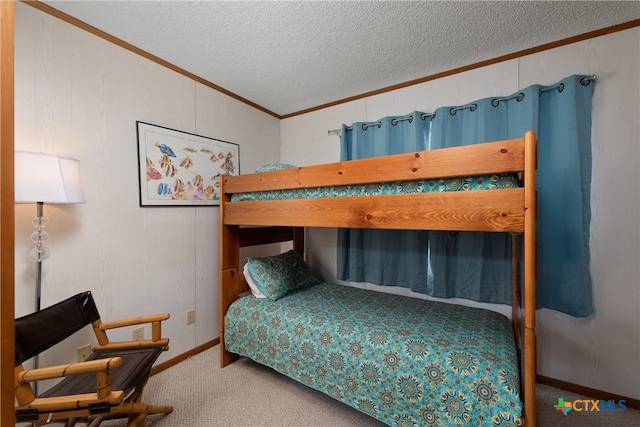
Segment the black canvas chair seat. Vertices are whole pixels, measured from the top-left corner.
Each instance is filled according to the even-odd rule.
[[[161,337],[161,322],[169,318],[168,313],[126,319],[113,322],[102,322],[90,292],[83,292],[56,304],[16,320],[15,367],[15,378],[16,422],[31,421],[35,424],[56,421],[66,421],[66,426],[73,426],[77,422],[90,422],[92,427],[100,424],[103,419],[128,417],[127,427],[138,427],[149,414],[169,413],[173,410],[172,406],[141,404],[142,393],[150,374],[153,365],[161,353],[168,348],[168,339]],[[23,363],[64,340],[90,324],[98,341],[86,362],[24,370]],[[141,341],[110,342],[105,331],[110,329],[151,323],[152,339]],[[57,384],[36,396],[30,384],[35,381],[62,378]]]
[[[110,372],[111,382],[112,389],[124,391],[125,398],[131,394],[139,384],[146,380],[150,373],[150,369],[155,361],[164,350],[159,347],[153,347],[149,348],[122,350],[94,351],[86,361],[117,357],[122,358],[122,365],[116,369]],[[90,393],[95,392],[96,386],[95,374],[83,374],[67,377],[59,383],[48,390],[40,394],[40,397],[56,397],[68,395]]]

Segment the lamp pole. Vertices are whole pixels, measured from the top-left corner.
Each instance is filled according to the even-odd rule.
[[[34,260],[36,265],[36,281],[35,304],[35,308],[36,312],[40,310],[41,306],[41,293],[42,271],[42,262],[47,256],[42,252],[46,249],[43,245],[43,229],[44,225],[43,210],[44,202],[38,201],[37,204],[37,211],[36,218],[34,218],[34,224],[37,229],[37,240],[35,249],[36,255]],[[36,354],[33,359],[33,365],[36,370],[39,366],[39,354]],[[36,398],[38,394],[38,383],[36,380],[33,385]]]
[[[43,217],[43,202],[37,202],[37,217],[36,215],[38,237],[37,242],[36,276],[36,285],[35,308],[36,311],[39,311],[41,307],[41,290],[42,268],[42,261],[43,259],[42,255],[43,245],[42,239]],[[36,357],[36,363],[37,361],[37,355]],[[37,368],[37,362],[36,365]]]

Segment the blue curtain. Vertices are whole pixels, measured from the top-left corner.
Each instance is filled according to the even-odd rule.
[[[407,287],[417,292],[425,293],[428,261],[427,252],[428,231],[339,229],[338,234],[338,277],[358,282],[367,282],[382,285]],[[352,160],[384,155],[426,150],[430,124],[430,117],[415,111],[411,115],[399,117],[386,117],[374,123],[355,123],[350,127],[342,125],[341,160]]]
[[[590,145],[592,82],[587,76],[569,76],[551,87],[532,85],[510,96],[485,98],[463,106],[437,108],[432,121],[419,119],[425,115],[418,112],[412,114],[413,119],[391,124],[392,118],[385,118],[374,124],[355,123],[351,128],[342,127],[342,159],[346,160],[422,149],[419,144],[431,149],[521,137],[528,130],[536,131],[538,142],[538,168],[537,179],[538,201],[537,239],[538,243],[537,299],[539,307],[547,307],[578,317],[594,314],[592,283],[589,267],[589,250],[591,151]],[[380,230],[340,230],[338,244],[338,279],[408,287],[413,290],[439,297],[460,297],[482,302],[510,304],[510,240],[508,235],[495,233],[403,232],[394,238],[396,231],[382,231],[380,238],[373,243],[370,236]],[[403,245],[408,241],[412,242],[407,250]],[[405,146],[404,137],[413,142]]]

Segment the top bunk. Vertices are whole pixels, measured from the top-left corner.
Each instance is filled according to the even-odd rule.
[[[535,198],[536,139],[533,131],[529,131],[521,138],[417,152],[234,176],[223,176],[221,188],[222,225],[354,228],[506,232],[526,232],[527,212],[535,212]],[[498,186],[484,185],[459,186],[455,192],[447,185],[437,186],[433,189],[381,195],[376,192],[344,191],[350,188],[412,182],[426,188],[430,179],[442,183],[447,180],[472,177],[471,183],[503,176],[513,177],[517,185]],[[234,201],[241,195],[256,193],[269,195],[263,200],[258,197],[251,197],[246,201]],[[272,194],[280,191],[288,193],[288,197],[276,198]],[[340,188],[335,191],[323,191],[324,188]]]

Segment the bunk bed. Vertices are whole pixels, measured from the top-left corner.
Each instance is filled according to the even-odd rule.
[[[389,425],[520,424],[535,426],[535,295],[536,138],[532,130],[521,138],[420,152],[226,177],[221,181],[220,343],[222,368],[241,356],[249,357],[311,387],[321,391]],[[512,320],[492,311],[323,283],[312,276],[302,257],[304,250],[304,227],[411,229],[510,233],[512,241]],[[446,181],[470,176],[475,183],[498,176],[516,176],[518,185],[484,189],[461,188],[468,191],[439,191]],[[293,250],[270,257],[248,259],[249,272],[243,271],[239,253],[240,247],[293,240]],[[267,298],[257,298],[246,281],[272,281],[275,265],[289,270],[286,277]],[[415,182],[426,191],[364,196],[358,188],[385,186],[402,187],[401,182]]]

